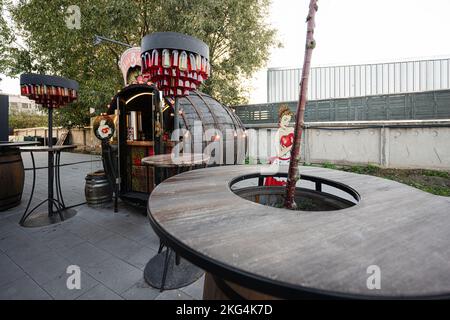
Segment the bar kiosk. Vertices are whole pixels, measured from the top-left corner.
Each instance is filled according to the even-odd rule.
[[[105,171],[115,188],[116,197],[129,202],[145,205],[160,172],[141,163],[142,158],[152,155],[171,153],[172,149],[181,141],[192,143],[191,148],[199,147],[200,153],[212,142],[220,137],[224,158],[226,154],[226,145],[231,143],[236,146],[245,140],[245,130],[243,124],[233,111],[208,95],[197,91],[198,86],[209,77],[209,50],[206,44],[196,38],[173,32],[158,32],[143,37],[141,48],[131,48],[124,52],[119,63],[126,86],[113,97],[108,107],[107,115],[115,125],[115,133],[113,137],[102,140],[102,149]],[[197,147],[189,135],[194,133],[194,126],[200,122],[200,138],[196,140]],[[226,157],[232,158],[231,164],[242,163],[245,155],[236,153]],[[174,137],[173,133],[175,129],[186,134]],[[232,135],[219,135],[228,130]]]

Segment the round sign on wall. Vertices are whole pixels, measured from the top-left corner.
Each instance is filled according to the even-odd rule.
[[[93,126],[94,133],[97,138],[101,140],[108,140],[113,136],[115,131],[115,127],[113,119],[108,115],[101,115],[96,117],[94,121]]]

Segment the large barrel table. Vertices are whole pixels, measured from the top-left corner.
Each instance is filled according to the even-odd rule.
[[[158,185],[149,198],[148,213],[151,225],[159,236],[180,255],[207,271],[204,294],[204,298],[312,298],[450,298],[450,198],[433,195],[397,182],[376,177],[314,167],[301,167],[300,172],[319,183],[346,187],[357,192],[358,202],[349,208],[333,211],[296,211],[262,205],[243,199],[231,190],[231,186],[247,177],[257,177],[261,170],[261,166],[225,166],[191,171],[170,178]]]
[[[30,142],[0,142],[0,185],[1,183],[0,192],[0,211],[4,211],[11,208],[19,205],[21,201],[23,191],[25,174],[24,173],[24,167],[19,147],[38,144],[38,142],[28,141]]]

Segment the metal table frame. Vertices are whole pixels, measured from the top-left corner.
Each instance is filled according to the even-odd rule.
[[[65,205],[61,188],[60,167],[61,151],[76,148],[74,145],[67,145],[65,146],[41,147],[22,147],[21,152],[30,152],[33,169],[33,178],[31,194],[25,211],[19,223],[22,226],[26,226],[25,222],[36,209],[48,202],[48,218],[57,222],[54,217],[57,213],[61,222],[74,215],[69,215],[65,216],[64,211],[70,208]],[[48,152],[49,156],[48,197],[30,210],[29,210],[34,194],[36,182],[36,172],[37,168],[35,163],[34,152]],[[54,190],[53,181],[55,182],[56,192],[56,200],[54,197]],[[53,210],[55,206],[56,211]]]

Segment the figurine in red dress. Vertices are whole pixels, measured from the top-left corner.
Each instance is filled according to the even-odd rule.
[[[277,156],[269,158],[269,162],[271,165],[288,166],[290,161],[291,154],[290,153],[292,148],[294,137],[294,128],[289,126],[293,115],[288,106],[284,105],[279,108],[279,128],[277,132],[277,141],[279,141],[279,145],[277,147]],[[282,186],[286,185],[286,178],[270,177],[265,179],[264,185],[269,186]]]

